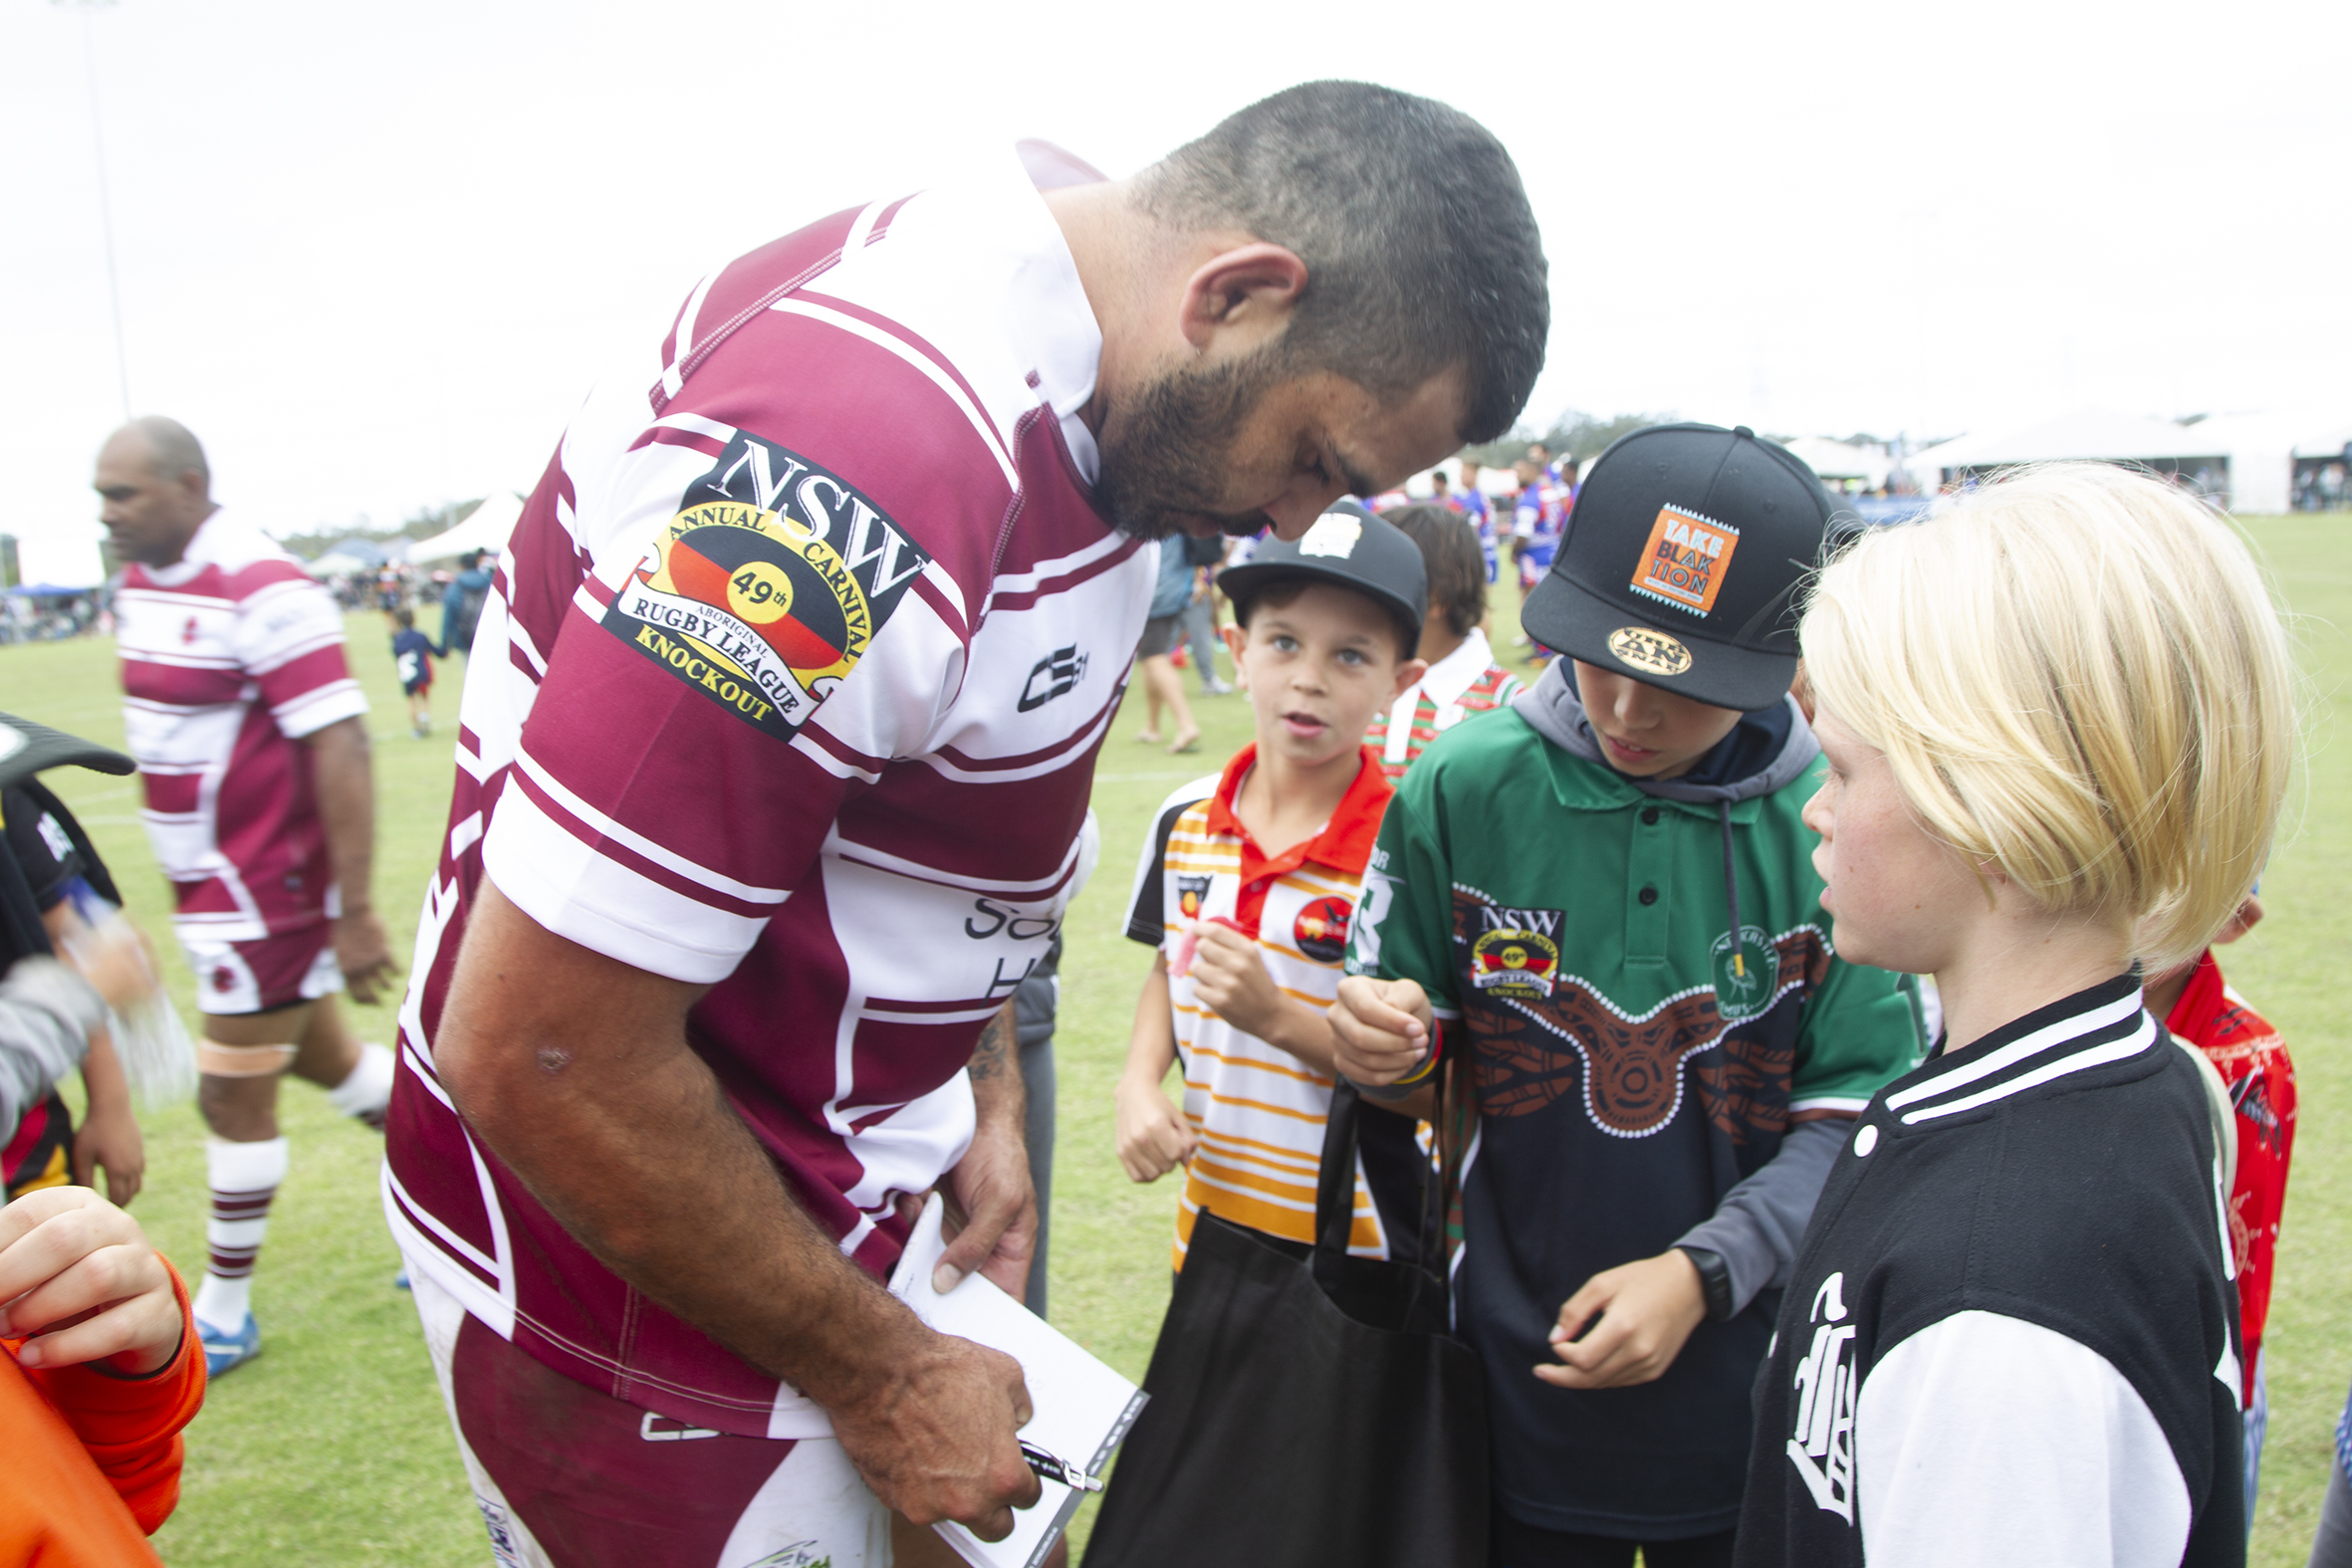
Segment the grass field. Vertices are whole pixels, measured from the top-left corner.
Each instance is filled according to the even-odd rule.
[[[445,1568],[489,1562],[408,1301],[391,1283],[398,1262],[377,1208],[378,1138],[330,1112],[320,1091],[289,1080],[282,1112],[295,1150],[257,1277],[256,1307],[268,1350],[215,1389],[189,1436],[183,1503],[155,1540],[166,1561],[187,1568],[272,1562]],[[2272,1424],[2251,1560],[2265,1568],[2301,1568],[2312,1532],[2334,1426],[2352,1370],[2352,1177],[2341,1129],[2352,1110],[2352,1061],[2332,989],[2346,983],[2352,924],[2341,890],[2352,880],[2352,760],[2335,716],[2352,664],[2352,525],[2334,517],[2250,520],[2249,528],[2298,617],[2311,685],[2310,764],[2296,823],[2263,882],[2268,921],[2225,958],[2233,981],[2283,1030],[2298,1063],[2302,1112],[2268,1339]],[[1244,698],[1195,701],[1206,736],[1199,756],[1178,759],[1133,740],[1142,720],[1138,695],[1105,745],[1094,796],[1106,839],[1101,871],[1070,917],[1058,1061],[1061,1087],[1052,1283],[1054,1320],[1112,1364],[1140,1379],[1166,1298],[1172,1187],[1132,1187],[1112,1157],[1110,1100],[1146,956],[1119,935],[1118,911],[1151,809],[1176,784],[1218,766],[1250,733]],[[376,897],[404,957],[447,809],[456,691],[453,670],[437,693],[442,730],[427,742],[410,740],[379,616],[353,617],[353,660],[373,701],[380,822]],[[0,707],[98,740],[121,742],[112,645],[93,640],[0,649]],[[191,1279],[204,1263],[202,1130],[191,1107],[147,1116],[148,1185],[132,1211]],[[132,784],[71,770],[48,776],[96,836],[137,914],[159,938],[166,930],[166,895],[139,827]],[[390,1008],[358,1010],[363,1036],[390,1039]],[[1497,595],[1498,642],[1515,636],[1514,599]],[[191,981],[166,940],[173,980],[185,1008]]]

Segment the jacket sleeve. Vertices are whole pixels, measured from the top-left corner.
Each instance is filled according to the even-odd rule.
[[[2188,1483],[2163,1429],[2132,1383],[2097,1352],[2044,1326],[1988,1311],[1969,1310],[1941,1319],[1881,1354],[1861,1385],[1853,1416],[1854,1477],[1869,1563],[1894,1568],[1969,1568],[1992,1563],[2095,1563],[2117,1568],[2169,1568],[2183,1561],[2194,1518]]]
[[[36,957],[20,961],[0,984],[0,1139],[16,1127],[28,1109],[48,1096],[51,1086],[79,1064],[87,1052],[90,1031],[104,1021],[107,1007],[98,993],[68,967],[52,958]]]
[[[181,1339],[173,1360],[154,1374],[139,1379],[111,1374],[94,1364],[28,1372],[62,1415],[145,1533],[152,1534],[176,1507],[184,1453],[180,1433],[202,1406],[206,1384],[205,1365],[184,1281],[165,1259],[181,1315]]]
[[[1763,1289],[1786,1286],[1796,1250],[1851,1122],[1840,1118],[1801,1122],[1790,1128],[1774,1157],[1727,1193],[1714,1215],[1678,1239],[1675,1245],[1715,1251],[1724,1259],[1730,1281],[1730,1316],[1738,1316]]]

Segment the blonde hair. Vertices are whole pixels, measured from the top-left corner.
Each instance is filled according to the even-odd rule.
[[[1921,523],[1872,530],[1820,572],[1798,634],[1814,694],[1854,734],[1886,755],[1898,784],[1925,828],[1979,864],[1990,862],[2044,909],[2131,922],[2135,954],[2153,971],[2193,959],[2247,894],[2271,847],[2297,749],[2296,681],[2285,629],[2251,555],[2227,523],[2165,482],[2112,466],[2082,463],[2024,468],[1939,506]]]

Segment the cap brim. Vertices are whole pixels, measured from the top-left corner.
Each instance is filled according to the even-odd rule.
[[[1646,617],[1584,590],[1556,568],[1543,577],[1522,607],[1522,626],[1530,638],[1548,648],[1597,667],[1709,705],[1749,712],[1772,706],[1788,693],[1798,661],[1795,655],[1778,655],[1726,646],[1673,625],[1667,605],[1660,616]],[[1674,673],[1662,665],[1630,663],[1612,647],[1612,638],[1628,630],[1662,633],[1687,654],[1689,667]]]
[[[1387,606],[1414,627],[1418,638],[1427,606],[1414,606],[1392,590],[1351,573],[1297,560],[1280,560],[1268,562],[1250,561],[1220,570],[1215,579],[1216,587],[1230,598],[1238,591],[1248,591],[1254,583],[1276,579],[1326,581],[1370,597]]]
[[[47,769],[63,766],[79,766],[110,775],[129,775],[137,765],[125,755],[36,723],[0,713],[0,787],[12,785]]]

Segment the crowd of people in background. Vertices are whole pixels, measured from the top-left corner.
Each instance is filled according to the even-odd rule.
[[[1063,920],[1102,852],[1091,774],[1133,651],[1148,744],[1198,751],[1191,701],[1246,693],[1254,738],[1155,813],[1118,925],[1148,952],[1115,1097],[1115,1155],[1136,1183],[1175,1175],[1164,1349],[1205,1322],[1248,1337],[1238,1257],[1347,1296],[1347,1261],[1403,1265],[1479,1368],[1467,1568],[1788,1568],[1885,1562],[2242,1565],[2266,1429],[2265,1315],[2297,1109],[2286,1043],[2223,979],[2216,951],[2251,928],[2296,747],[2296,685],[2280,616],[2242,541],[2180,486],[2098,465],[2055,465],[1971,486],[1915,527],[1859,530],[1808,467],[1748,427],[1651,425],[1584,462],[1530,443],[1498,497],[1459,456],[1419,502],[1389,488],[1524,406],[1549,330],[1544,265],[1517,170],[1467,115],[1386,90],[1322,82],[1250,108],[1122,187],[1053,147],[762,247],[705,279],[658,368],[591,395],[504,552],[434,574],[395,564],[323,584],[213,495],[204,449],[171,419],[135,419],[101,448],[94,481],[114,550],[127,757],[16,720],[0,738],[1,1332],[0,1434],[61,1478],[0,1477],[0,1546],[72,1542],[71,1562],[132,1562],[176,1495],[182,1432],[208,1386],[263,1353],[256,1268],[291,1154],[276,1113],[289,1074],[387,1140],[381,1199],[467,1482],[498,1562],[564,1568],[693,1560],[916,1567],[946,1559],[934,1522],[1000,1540],[1066,1464],[1023,1448],[1033,1395],[1011,1354],[930,1328],[880,1285],[932,1194],[959,1216],[929,1281],[943,1295],[977,1273],[1044,1315]],[[105,864],[39,770],[137,771],[203,1033],[178,1053],[206,1128],[207,1263],[192,1292],[124,1213],[144,1173],[124,1080],[169,1068],[135,1031],[161,987]],[[344,655],[348,611],[377,612],[421,740],[437,661],[467,658],[466,737],[393,1046],[358,1041],[337,998],[389,995],[393,938],[373,909],[374,791],[366,700]],[[1296,1503],[1300,1454],[1235,1453],[1214,1518],[1171,1502],[1196,1388],[1159,1385],[1128,1437],[1089,1550],[1245,1562],[1274,1521],[1459,1478],[1400,1466]],[[1285,245],[1228,241],[1316,220],[1386,291],[1330,305]],[[2352,1454],[2330,1485],[2315,1564],[2352,1564]],[[1516,593],[1530,681],[1498,656],[1488,605]],[[1326,191],[1377,164],[1387,200],[1327,215]],[[1313,1414],[1272,1368],[1226,1398]],[[1273,329],[1334,356],[1332,368],[1265,351]],[[1138,423],[1080,419],[1101,378]],[[847,385],[905,418],[839,422]],[[824,272],[824,312],[769,309]],[[79,1069],[91,1110],[76,1128],[55,1085]],[[1176,336],[1222,369],[1167,370]],[[1323,400],[1331,376],[1384,398]]]

